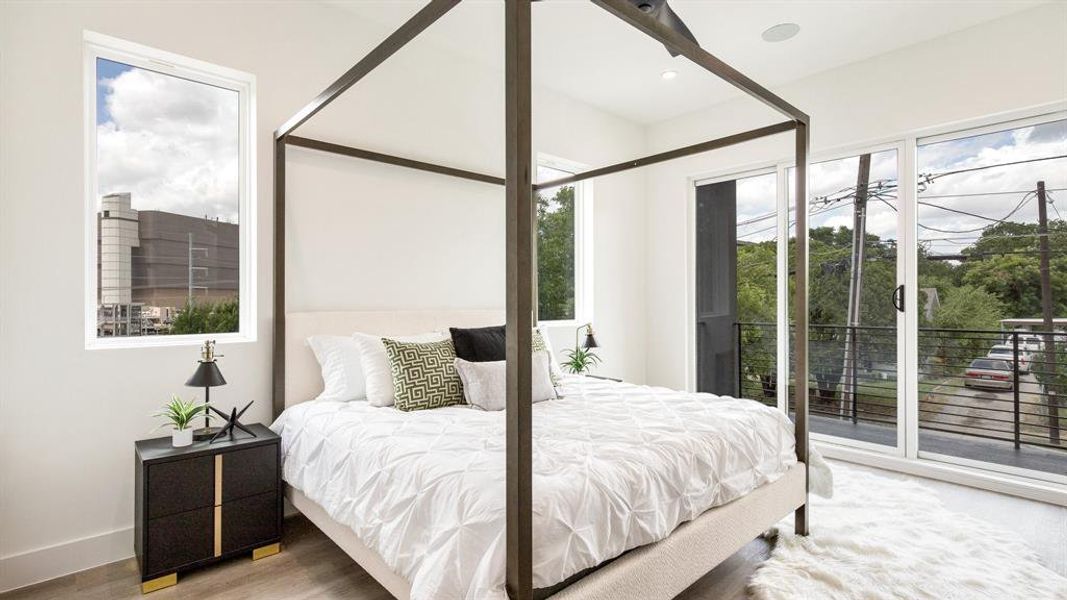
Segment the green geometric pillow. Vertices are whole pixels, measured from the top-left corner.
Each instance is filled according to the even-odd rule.
[[[455,351],[451,339],[428,343],[404,342],[383,338],[382,342],[388,355],[395,392],[395,408],[404,411],[423,410],[465,403],[461,381],[455,367]]]

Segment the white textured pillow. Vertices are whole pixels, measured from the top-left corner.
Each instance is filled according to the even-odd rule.
[[[557,381],[565,375],[558,361],[558,357],[553,348],[547,329],[537,325],[537,329],[541,334],[548,357],[550,372],[554,380]]]
[[[455,362],[456,368],[463,386],[464,397],[468,404],[489,411],[504,410],[506,402],[506,361],[472,362],[457,358]],[[549,373],[549,360],[547,352],[536,352],[532,362],[532,399],[534,403],[557,398]]]
[[[359,348],[367,401],[371,406],[382,407],[393,406],[395,402],[394,393],[393,379],[388,356],[382,342],[382,337],[386,337],[402,342],[417,342],[422,343],[440,341],[448,338],[447,334],[440,332],[433,332],[407,336],[379,336],[362,333],[356,333],[351,337]]]
[[[345,401],[358,400],[365,397],[366,390],[361,362],[361,353],[354,339],[350,336],[324,335],[308,337],[307,342],[314,354],[320,366],[324,388],[315,400]]]

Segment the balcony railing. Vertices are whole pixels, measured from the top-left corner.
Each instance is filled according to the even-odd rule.
[[[918,415],[921,449],[924,434],[956,439],[960,436],[1010,443],[1015,447],[1061,451],[1067,461],[1067,350],[1067,333],[919,328],[918,337]],[[897,329],[888,327],[812,325],[809,331],[809,409],[815,420],[827,422],[831,429],[841,430],[842,424],[895,427],[897,420]],[[779,377],[776,371],[776,325],[772,323],[737,323],[738,388],[741,396],[776,405]],[[795,385],[791,363],[789,385]]]

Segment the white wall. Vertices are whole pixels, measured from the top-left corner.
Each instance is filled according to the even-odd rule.
[[[820,150],[863,143],[919,129],[1067,99],[1067,4],[1056,2],[1025,12],[803,79],[774,91],[812,116],[812,151],[817,155]],[[792,156],[792,135],[784,135],[652,167],[647,174],[647,253],[646,261],[648,344],[646,378],[649,383],[678,387],[686,386],[687,274],[691,268],[687,254],[687,205],[690,177],[744,168]],[[784,120],[754,100],[741,98],[648,128],[650,151],[659,151]]]
[[[82,30],[87,29],[256,74],[258,90],[258,342],[224,346],[221,366],[230,384],[212,396],[223,407],[255,399],[248,421],[270,421],[271,254],[271,131],[391,30],[319,3],[164,3],[0,3],[0,379],[0,591],[132,555],[133,440],[146,437],[155,423],[148,415],[172,392],[190,392],[181,385],[194,367],[198,352],[194,347],[87,351],[83,349]],[[503,305],[503,195],[490,187],[294,149],[290,179],[292,309]],[[488,172],[502,174],[502,78],[467,64],[444,64],[440,56],[415,72],[414,55],[404,50],[387,69],[376,73],[303,133]],[[596,320],[606,362],[601,371],[639,381],[644,379],[644,216],[642,175],[630,174],[596,183]],[[642,154],[644,130],[554,94],[536,95],[536,150],[594,165]],[[561,346],[573,333],[563,330],[552,337]],[[446,85],[452,77],[464,86]]]

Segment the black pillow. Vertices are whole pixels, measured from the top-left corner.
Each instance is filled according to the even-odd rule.
[[[505,361],[506,350],[505,325],[491,327],[475,328],[449,328],[456,356],[461,359],[472,362]]]

